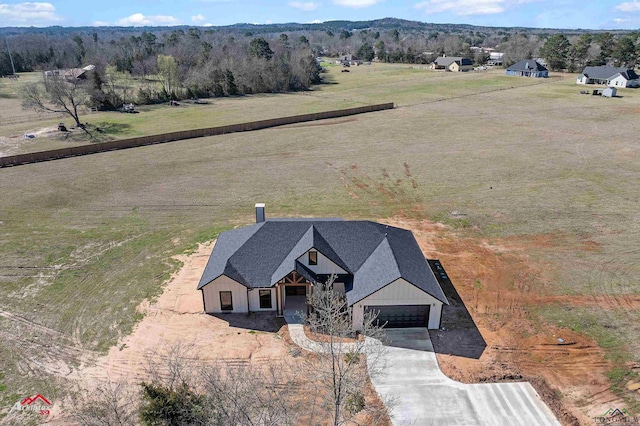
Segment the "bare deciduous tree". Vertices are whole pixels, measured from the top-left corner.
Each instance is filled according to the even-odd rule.
[[[79,107],[86,105],[88,100],[88,96],[82,81],[73,82],[69,82],[60,76],[50,76],[45,79],[44,84],[32,83],[25,84],[22,91],[23,107],[53,113],[59,113],[67,115],[73,118],[77,127],[79,127],[88,132],[81,123],[79,119]]]
[[[378,411],[380,407],[368,407],[365,402],[364,391],[369,382],[369,377],[382,373],[385,336],[383,328],[377,324],[377,314],[370,312],[365,313],[361,330],[356,331],[350,315],[345,295],[333,290],[334,276],[325,283],[317,283],[308,301],[312,308],[312,314],[306,315],[305,319],[312,333],[325,336],[326,340],[316,360],[308,362],[308,369],[316,378],[316,382],[324,391],[325,401],[332,412],[332,425],[337,426],[349,422],[355,414],[364,410]]]
[[[108,382],[100,385],[91,393],[82,392],[77,394],[73,399],[74,407],[70,416],[72,420],[83,426],[128,426],[137,423],[139,396],[137,389],[122,381],[113,382],[109,380]]]
[[[248,364],[236,366],[230,366],[223,360],[215,362],[204,362],[199,359],[192,345],[176,344],[157,351],[151,356],[147,370],[150,379],[146,386],[154,389],[158,389],[164,394],[188,396],[182,399],[186,402],[197,405],[184,408],[198,411],[200,418],[206,418],[205,425],[273,426],[297,424],[296,417],[294,391],[298,389],[293,372],[289,366],[276,362],[265,366]],[[175,414],[184,416],[184,411]],[[172,414],[164,412],[164,416]]]
[[[203,388],[207,397],[208,406],[212,408],[223,425],[269,426],[288,425],[297,424],[294,407],[294,391],[298,387],[294,385],[293,374],[289,367],[280,363],[271,363],[267,366],[248,366],[225,368],[223,363],[218,363],[202,372]]]

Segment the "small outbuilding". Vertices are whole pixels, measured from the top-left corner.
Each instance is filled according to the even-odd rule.
[[[602,92],[602,96],[605,97],[611,98],[616,96],[617,90],[615,87],[606,87]]]
[[[544,78],[548,77],[548,69],[537,61],[533,59],[529,59],[527,60],[522,60],[514,64],[506,69],[506,75],[509,76],[531,77],[534,78]]]

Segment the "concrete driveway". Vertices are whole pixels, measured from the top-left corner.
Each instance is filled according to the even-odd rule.
[[[546,425],[560,426],[559,422],[529,383],[471,384],[464,384],[451,380],[440,371],[428,333],[424,328],[387,329],[387,335],[391,341],[383,355],[384,365],[383,373],[371,379],[376,390],[383,399],[391,400],[391,414],[393,423],[400,426],[411,425],[421,426],[434,425],[519,425],[523,426]]]

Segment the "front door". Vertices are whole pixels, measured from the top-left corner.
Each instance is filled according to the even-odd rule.
[[[306,285],[289,285],[285,286],[285,295],[288,296],[306,296]]]

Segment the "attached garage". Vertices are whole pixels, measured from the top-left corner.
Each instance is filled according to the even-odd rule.
[[[401,306],[395,305],[382,305],[378,306],[365,306],[365,313],[373,311],[378,314],[377,321],[379,325],[383,325],[387,328],[422,327],[427,327],[430,310],[430,305],[405,305]]]
[[[352,305],[352,319],[356,329],[361,328],[364,320],[364,312],[371,311],[379,312],[378,319],[380,324],[387,323],[386,328],[415,327],[426,327],[430,329],[439,329],[443,302],[403,279],[397,279],[386,286]]]

